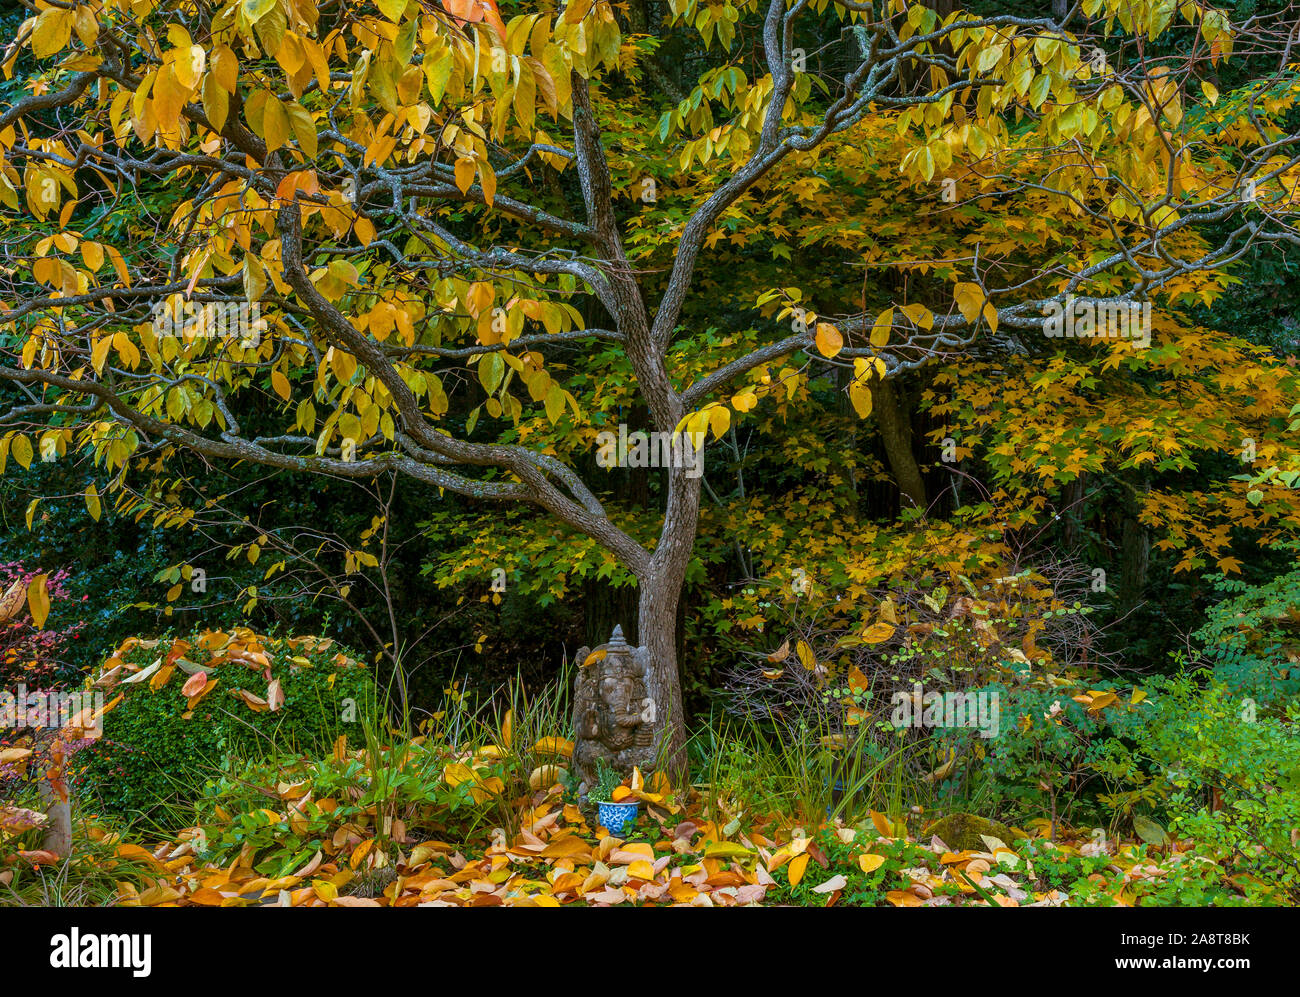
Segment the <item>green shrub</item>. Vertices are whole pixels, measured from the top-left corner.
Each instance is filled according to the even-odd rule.
[[[259,638],[244,630],[228,634],[204,634],[187,641],[127,641],[105,665],[103,684],[111,686],[107,695],[123,697],[104,719],[104,738],[77,755],[76,787],[88,807],[120,819],[145,819],[170,829],[191,822],[203,783],[231,758],[249,759],[326,751],[341,733],[361,737],[364,722],[376,715],[377,692],[372,672],[328,640]],[[181,686],[199,669],[217,684],[192,707]],[[260,704],[268,699],[272,680],[278,682],[284,704],[274,711]],[[140,682],[121,682],[155,663],[160,667]],[[160,680],[174,657],[171,674]],[[240,656],[251,649],[252,660]]]
[[[467,842],[486,836],[495,822],[496,801],[480,787],[500,785],[501,764],[484,764],[475,769],[480,779],[447,779],[448,765],[455,776],[455,756],[447,745],[418,740],[383,746],[371,744],[318,758],[281,758],[250,762],[231,760],[222,774],[208,781],[196,799],[197,823],[203,830],[202,862],[225,867],[245,855],[254,870],[273,878],[290,874],[320,852],[330,861],[346,864],[350,849],[364,839],[377,839],[368,869],[389,866],[388,830],[396,823],[417,838],[432,837]]]
[[[556,683],[528,697],[518,682],[503,691],[497,704],[479,702],[455,688],[445,689],[443,702],[423,726],[424,734],[414,737],[389,729],[393,740],[381,740],[381,732],[369,725],[360,738],[350,738],[315,756],[231,759],[195,793],[196,823],[202,830],[201,861],[223,867],[241,858],[259,873],[276,878],[301,867],[318,852],[330,863],[375,875],[391,869],[396,850],[414,841],[445,841],[487,847],[498,827],[513,839],[539,799],[567,777],[565,760],[573,745],[557,735],[568,715],[569,676],[565,673]],[[363,861],[349,858],[354,847],[374,839]]]
[[[1158,700],[1157,712],[1139,735],[1139,750],[1163,771],[1173,790],[1167,806],[1170,836],[1195,839],[1200,854],[1220,864],[1235,886],[1255,903],[1300,903],[1300,855],[1295,844],[1300,831],[1300,708],[1292,703],[1284,712],[1259,709],[1252,702],[1244,707],[1237,691],[1218,681],[1202,689],[1192,675],[1171,680]]]
[[[973,768],[971,796],[1009,822],[1106,823],[1113,830],[1136,807],[1139,811],[1162,797],[1165,789],[1127,753],[1125,746],[1155,707],[1128,686],[1097,679],[1086,687],[1074,686],[1051,687],[1047,683],[990,685],[986,691],[998,694],[1001,704],[1000,733],[987,741],[972,739],[973,750],[984,758]]]
[[[1205,624],[1194,634],[1203,660],[1214,670],[1215,677],[1237,694],[1267,704],[1290,700],[1300,693],[1300,668],[1292,664],[1300,647],[1300,569],[1277,575],[1264,584],[1250,584],[1242,580],[1216,576],[1208,578],[1225,598],[1209,610]]]
[[[1192,851],[1181,853],[1162,863],[1163,875],[1135,881],[1126,888],[1134,903],[1148,907],[1236,907],[1257,905],[1262,899],[1235,888],[1221,865],[1198,844]]]

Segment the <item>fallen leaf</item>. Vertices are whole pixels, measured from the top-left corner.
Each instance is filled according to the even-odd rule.
[[[830,893],[844,889],[847,884],[847,878],[841,874],[837,874],[825,882],[811,889],[813,893],[822,894]]]

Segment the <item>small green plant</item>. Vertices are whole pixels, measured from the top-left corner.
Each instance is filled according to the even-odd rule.
[[[1076,851],[1060,848],[1049,840],[1023,840],[1015,845],[1017,852],[1026,863],[1027,872],[1032,875],[1034,888],[1040,891],[1056,890],[1073,895],[1079,883],[1096,874],[1104,873],[1114,860],[1110,855],[1103,853],[1087,856]]]
[[[622,779],[608,764],[603,758],[598,758],[596,768],[597,773],[595,781],[589,792],[589,798],[594,802],[613,802],[613,793],[622,783]]]

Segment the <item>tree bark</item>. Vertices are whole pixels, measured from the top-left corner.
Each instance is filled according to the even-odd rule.
[[[1150,533],[1138,518],[1141,508],[1141,499],[1150,489],[1150,478],[1146,473],[1127,472],[1124,477],[1128,479],[1132,493],[1126,505],[1122,527],[1121,542],[1122,570],[1121,577],[1120,606],[1122,612],[1127,612],[1137,607],[1143,599],[1147,578],[1150,549]]]
[[[626,640],[633,645],[640,645],[636,590],[629,586],[616,587],[604,578],[590,577],[583,584],[584,618],[584,631],[587,644],[594,647],[608,640],[615,625],[622,625]],[[592,455],[587,458],[587,471],[594,476],[603,476],[609,481],[614,500],[637,510],[648,509],[651,505],[648,468],[620,468],[612,472],[601,471]],[[644,405],[636,405],[628,411],[626,420],[629,433],[654,429]],[[589,324],[596,324],[595,317],[588,317]]]
[[[648,569],[639,576],[638,615],[639,643],[649,649],[651,662],[650,687],[647,691],[664,723],[659,735],[661,764],[676,789],[684,788],[690,778],[686,754],[686,721],[679,666],[677,633],[679,603],[697,531],[701,478],[687,478],[684,469],[674,467],[669,473],[669,494],[663,527]]]
[[[894,380],[876,377],[872,382],[873,408],[888,462],[895,481],[902,494],[901,506],[904,510],[912,506],[926,508],[927,504],[924,482],[913,450],[910,418]]]
[[[42,779],[39,790],[49,821],[42,843],[42,849],[51,852],[63,860],[69,857],[72,847],[71,801],[62,801],[48,782]]]

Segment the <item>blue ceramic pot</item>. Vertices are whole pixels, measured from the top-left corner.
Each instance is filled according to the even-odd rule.
[[[612,835],[622,836],[625,830],[635,821],[638,811],[638,803],[634,801],[617,803],[607,802],[598,802],[598,820]]]

